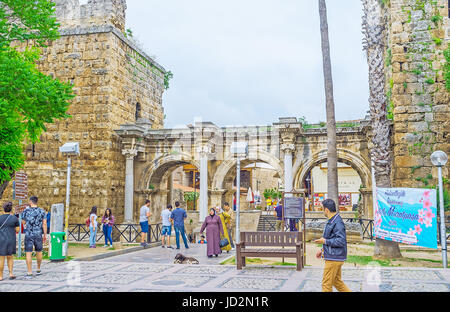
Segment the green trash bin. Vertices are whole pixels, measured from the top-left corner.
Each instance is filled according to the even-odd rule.
[[[50,260],[53,261],[64,261],[65,259],[65,254],[64,256],[63,251],[65,240],[65,232],[54,232],[50,234],[51,238],[50,255]]]

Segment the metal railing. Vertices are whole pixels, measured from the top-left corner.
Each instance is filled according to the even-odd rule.
[[[374,229],[373,220],[369,219],[349,218],[342,218],[344,222],[353,223],[359,223],[361,226],[363,239],[370,239],[371,241],[375,239],[373,232]],[[266,217],[261,217],[259,228],[263,231],[276,231],[276,218]],[[326,221],[326,218],[311,217],[305,218],[306,222],[311,221]],[[447,234],[446,239],[448,243],[450,240],[450,222],[446,222],[446,230]],[[440,226],[440,222],[438,219],[438,245],[440,245],[441,239]],[[285,221],[285,231],[290,231],[289,223]]]
[[[119,240],[123,239],[127,243],[140,243],[141,231],[139,224],[114,224],[112,233],[113,239]],[[84,224],[70,224],[68,231],[69,240],[80,242],[89,240],[90,233],[89,228]],[[160,241],[161,237],[162,224],[149,224],[149,231],[147,235],[147,243],[154,243]],[[102,225],[98,224],[97,230],[96,243],[104,239],[104,234],[102,230]]]
[[[373,220],[369,219],[349,218],[342,218],[344,222],[353,223],[359,223],[361,226],[363,239],[367,239],[374,240],[373,231]],[[259,228],[263,231],[276,231],[276,218],[271,218],[261,217],[260,224]],[[311,222],[324,221],[328,220],[325,218],[309,217],[304,219],[307,223],[309,221]],[[286,232],[290,230],[289,222],[287,220],[284,227]],[[300,219],[301,223],[304,220]]]

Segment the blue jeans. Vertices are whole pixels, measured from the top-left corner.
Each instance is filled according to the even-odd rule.
[[[91,226],[89,227],[90,231],[89,244],[91,246],[95,246],[96,242],[96,240],[97,228],[93,229],[95,228]]]
[[[111,246],[113,245],[112,236],[112,226],[107,225],[103,225],[103,231],[105,239],[105,245],[108,245],[108,241],[110,242]]]
[[[176,243],[178,250],[180,247],[180,242],[179,235],[181,234],[185,247],[185,248],[189,248],[188,246],[187,239],[185,233],[185,231],[184,226],[174,226],[176,237]]]

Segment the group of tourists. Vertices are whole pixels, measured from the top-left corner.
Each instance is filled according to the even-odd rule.
[[[202,235],[198,243],[207,245],[207,257],[217,256],[224,251],[228,252],[234,248],[234,244],[232,238],[232,212],[228,203],[225,203],[223,209],[219,207],[211,208],[208,216],[206,217],[200,230],[201,235],[206,229],[206,238]],[[180,249],[180,236],[183,241],[185,249],[189,249],[188,239],[186,235],[185,226],[184,222],[187,217],[186,210],[181,207],[178,201],[175,204],[175,210],[170,204],[162,211],[161,216],[162,228],[161,232],[162,248],[173,248],[170,243],[170,239],[173,227],[175,232],[176,244],[176,249]],[[148,234],[149,228],[149,219],[152,214],[150,211],[150,200],[146,200],[145,205],[140,208],[140,223],[142,235],[141,238],[141,245],[146,247],[145,239]]]
[[[44,209],[38,207],[38,197],[32,196],[29,201],[29,206],[22,212],[22,222],[25,229],[25,235],[24,242],[26,258],[27,272],[26,279],[33,277],[32,268],[32,255],[33,251],[36,253],[37,267],[36,275],[41,275],[41,269],[43,245],[46,242],[48,229],[47,222],[47,214]],[[0,281],[3,281],[3,276],[5,261],[6,260],[9,271],[9,279],[13,281],[16,277],[13,273],[14,258],[13,257],[16,253],[16,235],[20,229],[19,219],[13,213],[13,206],[12,202],[8,202],[3,205],[4,214],[0,216]]]
[[[111,209],[107,208],[105,211],[101,221],[103,233],[104,234],[105,244],[103,247],[113,247],[112,232],[113,227],[115,220]],[[86,223],[89,227],[90,234],[89,239],[89,248],[96,248],[96,244],[97,238],[96,240],[98,225],[97,207],[93,206],[90,213],[89,217]]]

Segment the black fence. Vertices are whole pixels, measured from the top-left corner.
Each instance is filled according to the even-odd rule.
[[[349,223],[359,223],[361,226],[363,239],[370,239],[371,241],[375,239],[373,232],[374,227],[373,226],[373,220],[369,219],[349,218],[342,218],[344,222]],[[276,231],[276,218],[261,218],[259,228],[260,231]],[[446,222],[446,241],[449,242],[450,240],[450,222]],[[305,218],[306,222],[310,221],[314,222],[315,221],[326,221],[326,218],[314,218],[308,217],[310,218]],[[440,226],[440,222],[438,219],[438,245],[440,245],[441,239]],[[284,226],[285,231],[290,231],[289,221],[285,221],[285,228]],[[302,221],[302,219],[299,220]]]
[[[122,240],[128,243],[141,243],[141,233],[140,225],[136,224],[113,224],[112,236],[114,241],[118,241]],[[70,224],[68,231],[69,240],[79,242],[88,240],[90,235],[90,231],[86,224]],[[147,243],[154,243],[160,241],[161,237],[162,224],[149,224],[149,231],[147,235]],[[97,231],[96,242],[100,242],[103,238],[104,241],[104,235],[101,224],[98,224]]]

